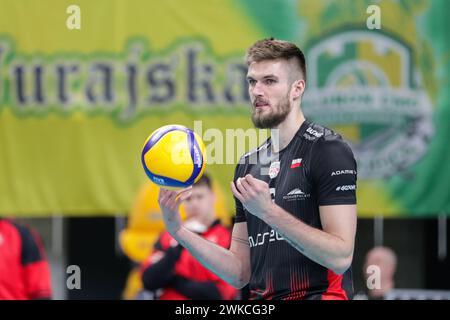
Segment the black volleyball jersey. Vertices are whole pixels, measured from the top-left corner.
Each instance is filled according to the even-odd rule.
[[[350,148],[341,136],[329,129],[310,122],[304,121],[294,137],[286,147],[277,154],[271,153],[271,138],[255,150],[242,156],[236,168],[234,180],[249,174],[268,183],[273,202],[305,223],[315,228],[322,229],[318,206],[346,204],[356,204],[356,162]],[[342,275],[338,275],[306,257],[292,246],[280,235],[263,221],[248,212],[239,200],[235,197],[236,207],[235,223],[247,222],[251,260],[250,299],[353,299],[353,289],[351,267]]]

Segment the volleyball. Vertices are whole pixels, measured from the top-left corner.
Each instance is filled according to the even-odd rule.
[[[199,135],[188,128],[180,125],[166,125],[152,132],[145,142],[142,150],[141,159],[144,170],[151,181],[164,189],[182,189],[190,186],[200,179],[204,171],[206,164],[204,143]]]

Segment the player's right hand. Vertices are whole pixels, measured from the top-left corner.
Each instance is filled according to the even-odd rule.
[[[180,204],[191,195],[192,191],[192,187],[190,187],[180,190],[168,190],[161,188],[159,194],[158,198],[158,202],[162,211],[164,221],[166,225],[167,230],[172,234],[176,233],[182,224],[181,215],[180,217],[179,208]]]

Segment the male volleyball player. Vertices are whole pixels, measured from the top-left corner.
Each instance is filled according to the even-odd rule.
[[[306,70],[304,54],[293,44],[282,40],[267,39],[256,42],[247,52],[249,94],[252,102],[252,121],[257,128],[271,128],[271,138],[254,151],[243,156],[236,168],[234,181],[230,185],[236,201],[236,216],[229,251],[202,238],[182,226],[178,210],[180,202],[188,196],[189,189],[181,192],[161,190],[159,200],[166,226],[171,235],[209,269],[237,288],[249,284],[252,299],[351,299],[353,295],[351,268],[356,228],[356,163],[350,147],[342,140],[341,136],[322,126],[307,121],[302,113],[301,104],[306,82]]]

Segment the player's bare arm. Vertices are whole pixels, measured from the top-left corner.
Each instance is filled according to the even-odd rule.
[[[353,256],[354,242],[356,230],[356,222],[357,218],[356,209],[356,205],[340,205],[320,206],[319,208],[321,221],[323,230],[312,227],[304,223],[282,208],[272,202],[269,191],[269,187],[266,182],[257,179],[248,174],[244,177],[239,179],[235,186],[232,182],[231,187],[233,193],[250,213],[260,218],[273,228],[280,234],[294,247],[303,254],[312,260],[326,267],[331,269],[338,274],[342,274],[350,267]]]
[[[207,268],[225,281],[237,288],[242,288],[248,283],[251,275],[250,268],[250,250],[248,242],[247,223],[236,223],[233,228],[231,244],[229,250],[209,241],[195,233],[183,227],[179,211],[179,207],[182,201],[189,197],[190,191],[190,187],[181,191],[177,191],[161,189],[159,195],[158,201],[162,210],[164,222],[169,233],[197,259]]]

